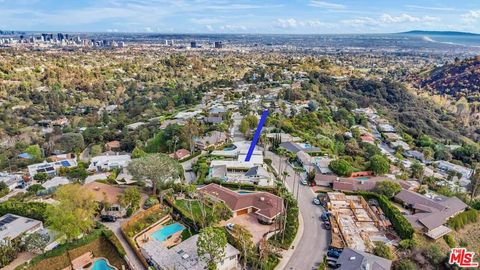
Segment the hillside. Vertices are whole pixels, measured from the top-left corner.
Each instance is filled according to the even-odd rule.
[[[475,57],[477,58],[468,59],[461,61],[457,61],[434,69],[425,77],[420,79],[419,82],[420,86],[424,89],[436,93],[449,95],[457,99],[463,96],[467,98],[470,101],[478,101],[480,97],[480,57]]]

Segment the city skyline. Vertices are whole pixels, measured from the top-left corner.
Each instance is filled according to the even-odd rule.
[[[351,0],[335,1],[304,0],[300,1],[237,1],[209,0],[178,1],[158,0],[153,1],[135,0],[112,0],[94,1],[88,0],[69,2],[50,0],[45,1],[31,0],[12,1],[8,0],[0,0],[0,29],[5,30],[28,31],[97,32],[187,33],[225,33],[240,34],[244,33],[283,34],[387,33],[407,31],[415,29],[477,32],[480,26],[480,8],[470,1],[421,1],[398,1],[394,3],[378,1]]]

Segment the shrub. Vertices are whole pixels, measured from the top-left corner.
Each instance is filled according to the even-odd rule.
[[[451,248],[454,248],[456,246],[454,238],[451,234],[446,234],[448,235],[444,235],[443,238],[448,246]]]
[[[353,168],[351,164],[347,161],[342,159],[332,161],[329,165],[329,168],[336,174],[340,176],[349,176],[352,174],[353,170]]]
[[[407,259],[403,259],[399,261],[394,265],[394,269],[397,270],[416,270],[418,269],[415,263]]]
[[[42,221],[45,221],[46,217],[45,211],[46,211],[47,204],[39,202],[24,202],[13,200],[9,200],[0,204],[0,217],[8,213],[9,213],[30,218],[35,219]]]
[[[458,230],[462,228],[466,225],[470,223],[474,223],[477,222],[478,218],[478,212],[477,210],[472,208],[459,214],[456,216],[448,220],[447,224],[452,228],[455,230]]]
[[[373,253],[378,256],[381,257],[391,260],[394,258],[391,248],[389,246],[382,242],[375,242],[375,246],[373,250]]]

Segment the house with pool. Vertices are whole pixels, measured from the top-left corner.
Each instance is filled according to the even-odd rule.
[[[199,257],[197,243],[198,239],[198,235],[194,235],[174,247],[166,248],[162,243],[155,239],[153,239],[142,245],[141,250],[142,255],[146,258],[147,262],[155,269],[161,270],[162,269],[191,270],[200,270],[207,269],[207,261]],[[218,263],[216,269],[221,270],[234,270],[241,269],[239,262],[239,258],[240,252],[233,246],[227,243],[223,259]]]
[[[277,217],[284,211],[283,199],[282,198],[267,192],[237,192],[213,183],[199,189],[199,191],[205,194],[214,200],[218,200],[224,202],[232,212],[233,217],[250,214],[256,217],[261,222],[265,224],[272,224]]]

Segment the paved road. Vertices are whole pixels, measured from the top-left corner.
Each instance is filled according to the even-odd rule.
[[[201,151],[203,152],[199,155],[191,159],[181,163],[182,166],[184,170],[184,174],[186,182],[189,183],[194,183],[196,180],[196,176],[194,172],[192,170],[192,166],[199,158],[207,153],[207,151]]]
[[[120,227],[121,223],[125,221],[121,219],[114,222],[102,223],[106,226],[111,230],[112,230],[119,240],[126,252],[128,259],[134,268],[136,268],[132,270],[140,270],[145,269],[144,265],[142,263],[130,246],[127,241],[124,237],[121,231]]]
[[[289,175],[286,180],[288,186],[291,191],[295,190],[296,195],[298,187],[298,202],[304,225],[303,235],[302,235],[298,245],[292,248],[295,250],[289,261],[283,269],[289,269],[298,270],[317,269],[319,264],[320,264],[331,240],[331,234],[321,226],[322,223],[319,218],[323,212],[323,208],[312,203],[313,198],[315,195],[309,187],[301,185],[294,184],[294,172],[292,167],[284,161],[282,161],[282,169],[286,167]],[[269,151],[267,151],[266,157],[272,159],[272,165],[277,171],[280,161],[277,155]]]

